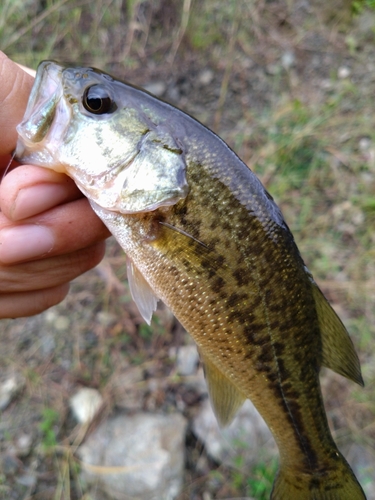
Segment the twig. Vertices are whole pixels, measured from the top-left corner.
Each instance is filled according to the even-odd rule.
[[[168,57],[168,62],[171,66],[173,64],[177,51],[180,45],[186,31],[188,24],[190,16],[191,4],[191,0],[184,0],[182,14],[181,23],[176,37],[172,46],[171,51]]]
[[[238,29],[239,25],[238,6],[239,4],[237,2],[232,24],[228,50],[226,66],[220,89],[220,94],[214,119],[213,127],[216,132],[220,124],[221,119],[224,105],[227,93],[229,80],[231,75],[233,64],[235,43],[237,38],[236,36]]]

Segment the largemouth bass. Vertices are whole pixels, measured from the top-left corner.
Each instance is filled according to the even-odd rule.
[[[140,89],[116,80],[109,75],[93,68],[63,66],[46,60],[40,64],[23,122],[18,127],[19,138],[16,151],[17,160],[53,169],[71,176],[127,254],[129,282],[132,294],[145,320],[149,323],[158,299],[165,302],[197,343],[204,366],[211,401],[220,425],[229,424],[246,398],[251,399],[272,431],[280,451],[280,466],[271,495],[271,499],[326,499],[357,500],[365,496],[351,469],[337,448],[329,430],[320,390],[319,368],[325,366],[362,385],[359,362],[347,331],[319,289],[305,265],[280,210],[254,174],[219,137],[190,116]]]

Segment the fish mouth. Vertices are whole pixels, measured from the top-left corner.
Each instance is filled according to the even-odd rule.
[[[62,78],[64,67],[52,61],[45,61],[40,63],[22,122],[16,127],[18,138],[15,153],[16,158],[24,162],[31,162],[36,165],[49,167],[59,171],[66,170],[55,163],[55,153],[58,149],[65,134],[71,115],[71,111],[64,97]]]

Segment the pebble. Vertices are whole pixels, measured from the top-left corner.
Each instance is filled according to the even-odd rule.
[[[0,468],[2,472],[6,475],[14,475],[19,470],[21,463],[16,457],[11,454],[7,453],[1,459]]]
[[[144,89],[157,97],[161,97],[165,92],[167,87],[166,83],[162,81],[153,81],[155,82],[150,82],[143,86]]]
[[[69,329],[70,325],[70,321],[68,317],[64,316],[57,316],[57,317],[54,323],[55,328],[59,331],[65,331]]]
[[[78,422],[82,424],[89,423],[94,417],[96,413],[103,403],[103,399],[100,393],[96,389],[90,388],[80,388],[70,399],[70,407],[74,416]]]
[[[31,434],[21,434],[17,439],[15,443],[15,451],[16,455],[20,457],[24,457],[28,456],[31,450],[32,445],[33,441],[33,438]]]
[[[48,310],[44,315],[46,322],[47,323],[54,326],[55,329],[59,331],[67,331],[70,325],[70,321],[68,317],[57,314],[55,310],[51,309],[53,310]]]
[[[96,317],[98,322],[105,327],[109,327],[116,322],[117,318],[115,314],[107,312],[108,311],[101,311],[97,313]]]
[[[363,152],[368,150],[370,148],[371,144],[371,139],[367,137],[362,137],[359,141],[358,145],[359,149]]]
[[[344,66],[343,66],[338,69],[338,78],[343,79],[345,79],[349,77],[351,73],[350,69],[348,67]]]
[[[176,364],[177,372],[182,376],[188,376],[192,375],[196,373],[199,362],[199,354],[196,345],[190,345],[182,346],[177,349],[171,348],[169,353],[172,358],[176,356]]]
[[[19,374],[14,374],[5,380],[0,384],[0,411],[5,410],[12,400],[17,394],[20,390],[21,391],[25,384],[25,379]]]
[[[56,347],[56,343],[54,337],[49,333],[47,333],[42,337],[41,342],[41,349],[44,357],[52,354]]]
[[[16,478],[16,482],[19,484],[28,488],[31,490],[36,486],[37,480],[36,476],[31,474],[25,474]]]
[[[293,51],[287,51],[285,52],[284,52],[281,58],[281,63],[284,68],[288,70],[289,69],[295,65],[296,61],[295,55]]]
[[[210,84],[213,80],[214,76],[214,72],[210,69],[206,68],[207,69],[203,69],[198,75],[198,81],[201,85],[206,86]]]

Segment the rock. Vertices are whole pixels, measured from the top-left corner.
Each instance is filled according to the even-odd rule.
[[[70,406],[73,414],[77,421],[82,424],[90,422],[94,417],[96,413],[102,404],[103,403],[103,399],[100,393],[96,389],[90,388],[80,388],[70,399]]]
[[[187,389],[195,391],[201,398],[207,395],[207,384],[204,375],[204,371],[202,366],[200,366],[196,373],[190,376],[184,381],[184,385]]]
[[[21,485],[26,487],[30,490],[34,489],[37,483],[37,478],[35,474],[34,474],[28,473],[30,474],[24,474],[16,478],[16,482]]]
[[[250,467],[262,460],[263,461],[275,456],[277,453],[276,445],[270,431],[262,418],[252,403],[248,399],[244,404],[236,416],[231,425],[221,430],[218,425],[209,400],[206,400],[203,404],[201,410],[193,421],[193,431],[196,435],[204,444],[207,452],[212,458],[218,462],[237,467],[239,462],[246,468]]]
[[[117,319],[116,315],[111,313],[107,311],[99,311],[96,316],[98,322],[105,327],[109,327],[115,323]]]
[[[68,317],[66,316],[57,316],[54,325],[56,329],[57,330],[61,332],[66,331],[68,331],[70,326],[70,321]]]
[[[140,500],[171,500],[177,497],[182,485],[184,462],[184,445],[186,425],[186,421],[179,413],[167,416],[143,413],[139,413],[131,416],[121,414],[109,419],[98,427],[95,431],[80,448],[79,452],[82,462],[82,481],[92,485],[114,500],[123,500],[133,498]]]
[[[340,66],[338,70],[338,78],[341,79],[345,79],[349,77],[351,73],[351,72],[349,68],[345,66]]]
[[[15,454],[19,457],[25,457],[29,455],[33,442],[33,437],[31,434],[27,434],[21,433],[16,440],[15,445]]]
[[[7,378],[0,383],[0,411],[5,410],[14,397],[21,391],[25,384],[25,379],[19,374],[12,374]]]
[[[60,315],[55,311],[57,310],[50,309],[52,310],[47,311],[45,315],[46,322],[53,326],[56,330],[61,331],[65,331],[69,329],[70,323],[70,319],[65,315]]]
[[[207,68],[204,68],[198,75],[198,81],[201,85],[205,86],[210,84],[214,78],[214,73],[211,69]]]
[[[288,70],[294,66],[295,66],[296,62],[296,60],[295,55],[293,51],[285,51],[282,56],[281,59],[281,63],[284,68],[284,69]]]
[[[166,83],[162,81],[153,81],[155,82],[150,82],[143,87],[144,89],[157,97],[161,97],[165,92],[167,87]]]
[[[371,145],[371,139],[368,137],[363,137],[359,140],[358,145],[358,146],[361,152],[365,152],[368,151]]]
[[[177,371],[180,375],[184,376],[188,376],[192,375],[196,373],[199,361],[199,354],[197,348],[195,344],[190,345],[182,346],[177,349],[175,348],[171,348],[169,353],[171,357],[176,357]]]
[[[0,469],[5,475],[10,476],[15,475],[21,467],[21,462],[14,455],[10,453],[6,453],[1,457],[0,468]]]

